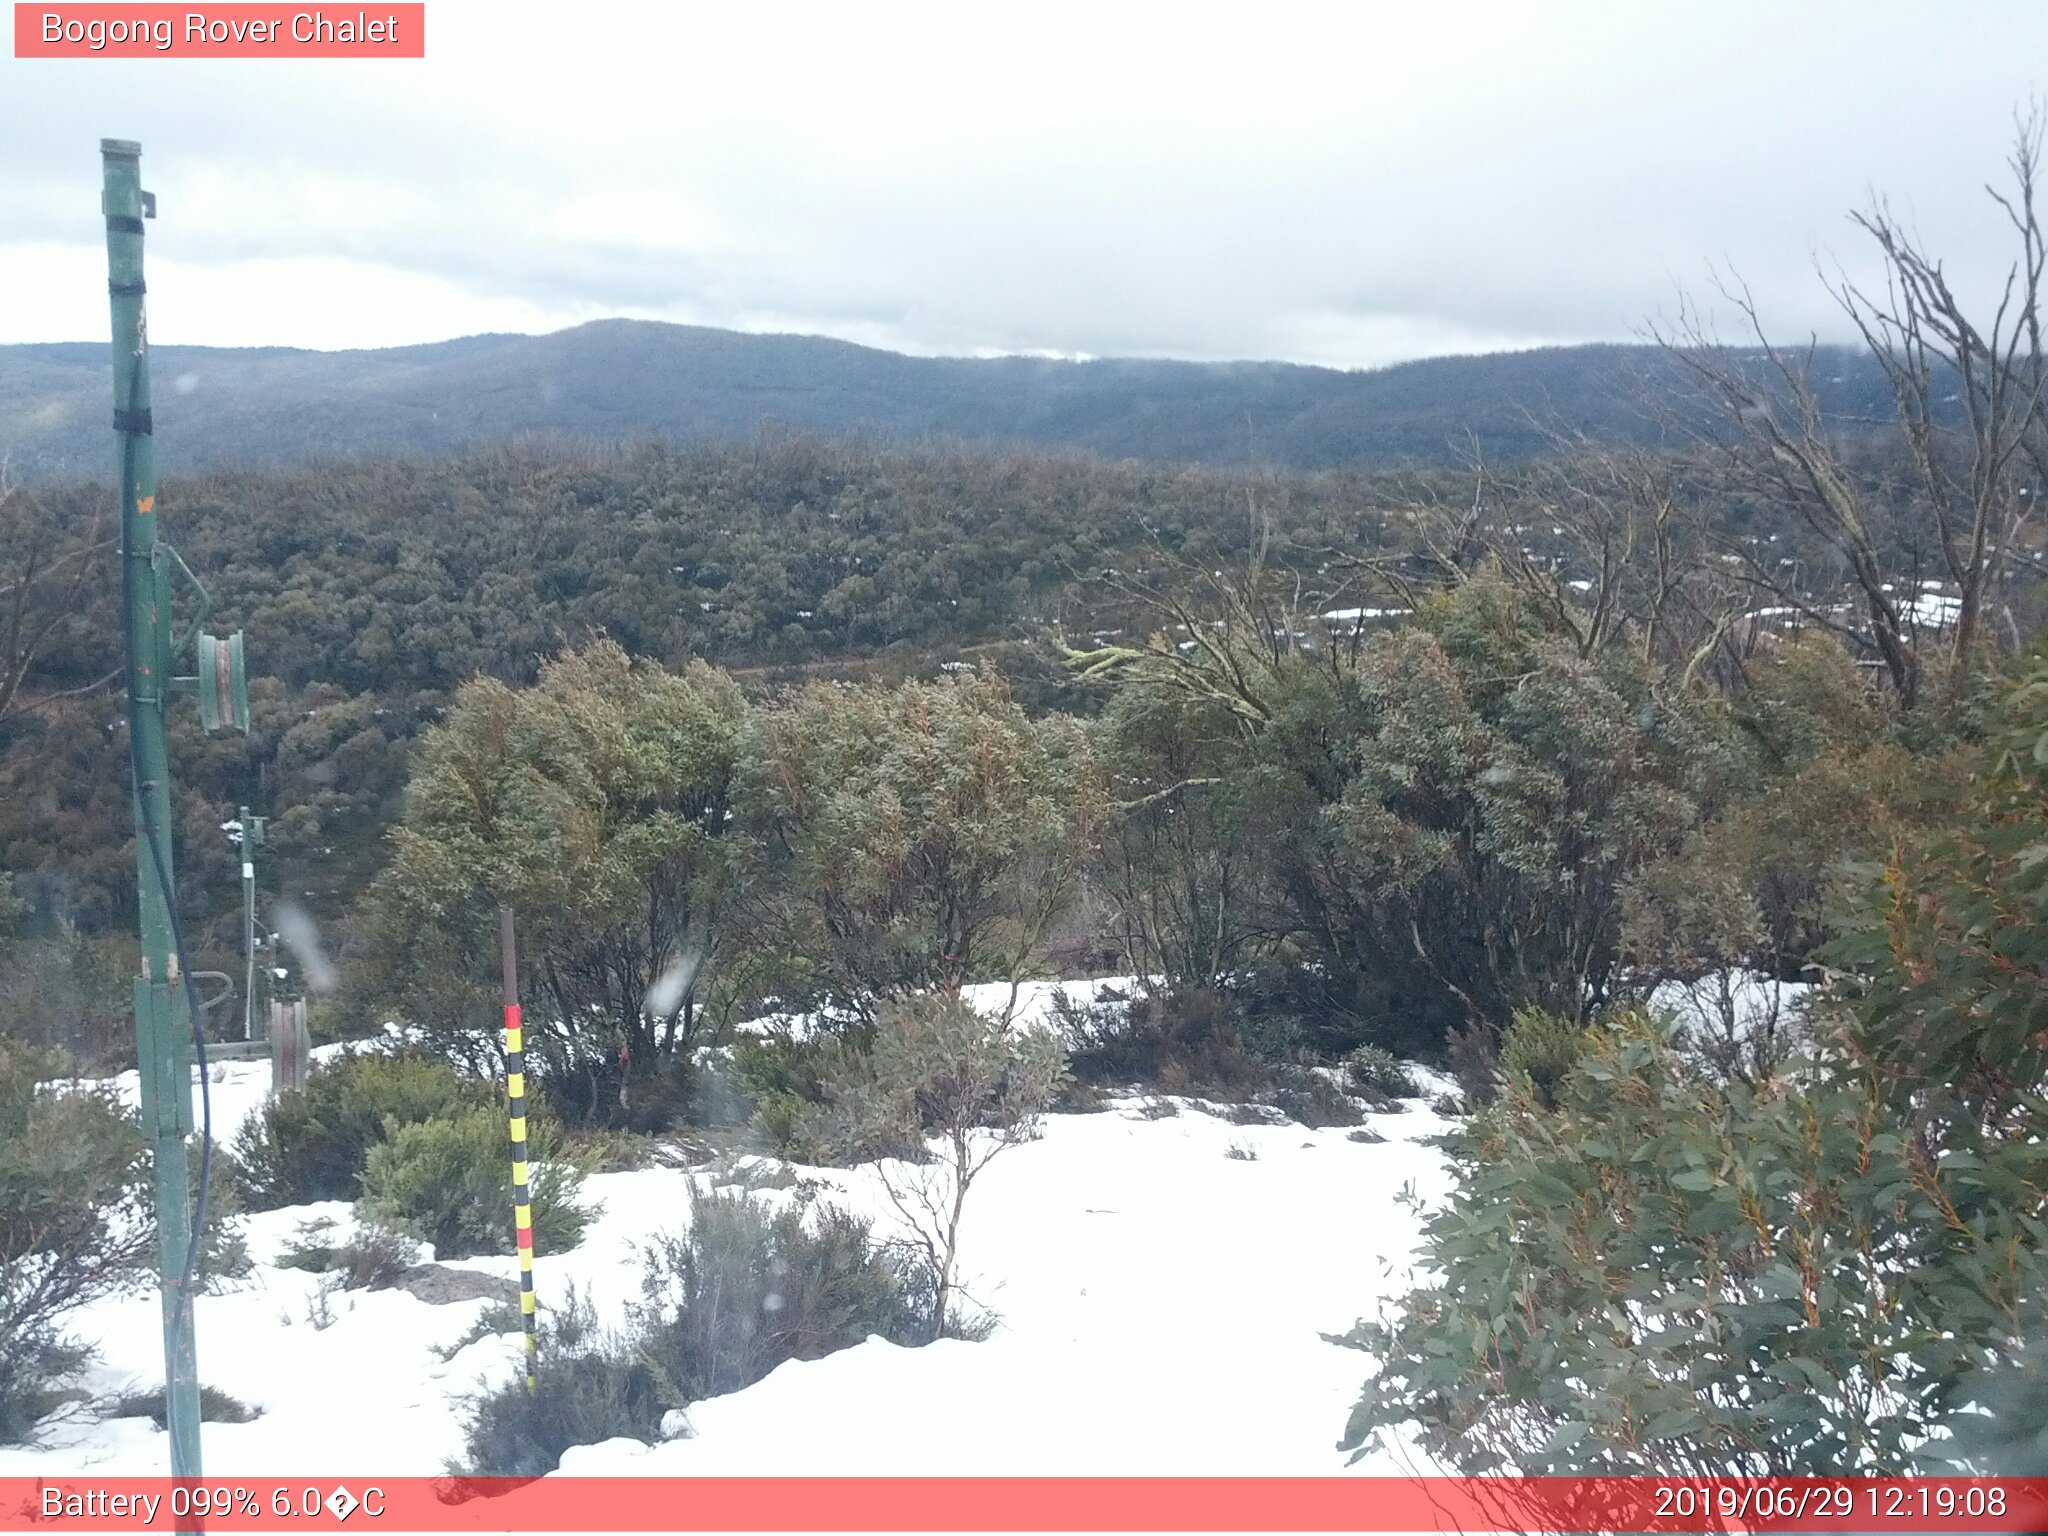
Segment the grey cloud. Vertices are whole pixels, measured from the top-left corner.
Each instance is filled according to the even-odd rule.
[[[1786,335],[1846,333],[1811,267],[1816,254],[1866,271],[1868,257],[1844,215],[1875,187],[1888,189],[1969,283],[1988,284],[1999,262],[2001,226],[1980,185],[1998,173],[2011,118],[2048,50],[2048,7],[1859,4],[1542,7],[1536,28],[1503,9],[1461,7],[1388,45],[1369,8],[1287,7],[1204,51],[1199,13],[1165,6],[1082,30],[1065,13],[1017,9],[1012,29],[1073,27],[1066,61],[1040,37],[1017,63],[990,52],[931,55],[921,74],[892,57],[932,36],[930,19],[862,9],[872,25],[789,26],[774,52],[694,57],[685,22],[660,37],[684,62],[672,111],[647,94],[657,68],[628,58],[608,81],[584,50],[550,61],[536,11],[481,31],[486,10],[440,1],[425,65],[0,62],[8,110],[0,141],[0,242],[97,242],[95,138],[112,131],[144,140],[146,179],[165,199],[158,246],[196,263],[322,256],[423,274],[565,317],[602,310],[825,331],[930,351],[1001,349],[1384,363],[1378,351],[1628,337],[1719,261],[1741,272]],[[635,198],[654,192],[702,215],[703,232],[633,231]],[[604,228],[562,228],[561,210],[585,204],[611,210]],[[798,50],[844,51],[844,79]],[[728,104],[692,117],[694,97],[721,87]],[[184,316],[179,337],[205,340],[205,317]]]

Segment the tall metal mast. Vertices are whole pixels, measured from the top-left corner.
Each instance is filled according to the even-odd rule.
[[[168,572],[158,546],[145,306],[143,219],[155,214],[154,197],[139,189],[139,143],[110,139],[101,141],[114,379],[114,416],[122,513],[123,586],[129,665],[127,682],[134,783],[142,969],[134,989],[144,1130],[152,1150],[165,1360],[165,1409],[174,1477],[200,1477],[199,1398],[191,1286],[186,1270],[190,1238],[191,1183],[186,1139],[192,1128],[190,1022],[172,940],[169,879],[173,867],[164,708],[170,654]]]
[[[141,966],[134,993],[143,1128],[152,1153],[165,1361],[165,1409],[174,1478],[200,1477],[200,1406],[192,1303],[198,1281],[187,1140],[194,1128],[191,1070],[194,1053],[193,995],[176,918],[171,809],[164,712],[171,691],[195,693],[205,727],[248,730],[248,710],[239,632],[223,641],[196,633],[210,606],[203,588],[159,532],[144,293],[144,219],[155,215],[155,197],[139,188],[139,144],[110,138],[101,142],[111,321],[117,472],[120,499],[128,714],[136,837]],[[171,595],[174,573],[197,593],[198,612],[185,636],[173,635]],[[172,657],[193,636],[197,641],[198,677],[172,677]]]

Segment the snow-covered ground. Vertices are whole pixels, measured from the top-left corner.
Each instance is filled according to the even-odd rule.
[[[1189,1106],[1170,1118],[1147,1118],[1133,1100],[1096,1113],[1048,1116],[1043,1138],[998,1156],[972,1190],[962,1236],[962,1272],[973,1299],[1002,1318],[993,1338],[904,1349],[877,1339],[817,1362],[789,1362],[749,1389],[691,1407],[692,1436],[649,1447],[624,1440],[570,1451],[562,1470],[579,1474],[1318,1474],[1344,1469],[1334,1445],[1369,1361],[1324,1340],[1405,1287],[1417,1227],[1396,1196],[1405,1184],[1434,1199],[1446,1186],[1442,1157],[1418,1142],[1446,1125],[1420,1104],[1368,1120],[1384,1142],[1354,1142],[1346,1130],[1236,1124]],[[254,1272],[240,1289],[196,1302],[200,1379],[262,1410],[250,1424],[207,1424],[203,1450],[208,1474],[439,1473],[461,1447],[462,1400],[482,1383],[511,1380],[520,1349],[514,1336],[488,1338],[440,1359],[491,1303],[429,1304],[399,1290],[339,1293],[325,1327],[312,1318],[321,1277],[270,1263],[311,1217],[348,1222],[347,1206],[329,1203],[248,1217]],[[575,1251],[538,1256],[535,1282],[544,1308],[576,1285],[614,1318],[639,1294],[638,1246],[686,1222],[688,1172],[655,1168],[592,1177],[586,1189],[600,1213]],[[85,1413],[47,1427],[40,1447],[0,1449],[0,1476],[93,1470],[107,1475],[167,1472],[166,1437],[145,1418],[101,1419]],[[98,1302],[74,1315],[71,1329],[101,1352],[84,1386],[103,1398],[161,1382],[161,1340],[154,1292]],[[220,1067],[213,1114],[220,1139],[262,1100],[267,1063]],[[889,1223],[875,1170],[804,1169],[837,1199]],[[511,1257],[459,1261],[461,1266],[514,1277]]]

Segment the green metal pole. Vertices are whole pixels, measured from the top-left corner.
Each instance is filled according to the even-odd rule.
[[[174,1478],[201,1476],[198,1375],[188,1259],[191,1189],[187,1139],[193,1127],[190,1023],[174,951],[169,901],[172,866],[171,817],[164,715],[172,648],[168,564],[159,547],[143,274],[143,217],[154,215],[154,198],[139,188],[139,144],[103,139],[103,198],[108,258],[118,476],[122,506],[123,582],[130,664],[127,681],[133,760],[142,968],[134,989],[143,1126],[153,1153],[165,1363],[165,1409]]]

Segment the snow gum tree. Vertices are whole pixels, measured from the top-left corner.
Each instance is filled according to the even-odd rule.
[[[1344,1438],[1358,1449],[1395,1424],[1415,1426],[1424,1446],[1468,1471],[1760,1473],[1910,1472],[1930,1458],[1985,1473],[2039,1470],[2043,1370],[2035,1335],[2048,1289],[2048,876],[2048,659],[2038,655],[1994,717],[1974,775],[1953,791],[1945,826],[1907,833],[1873,885],[1868,916],[1826,952],[1838,975],[1830,1033],[1774,1069],[1731,1078],[1675,1050],[1653,1022],[1627,1015],[1590,1029],[1548,1106],[1517,1084],[1450,1142],[1456,1189],[1425,1224],[1424,1258],[1441,1277],[1347,1339],[1379,1358]]]
[[[1676,852],[1719,788],[1728,757],[1709,710],[1633,646],[1614,644],[1587,654],[1540,601],[1485,571],[1423,602],[1411,625],[1310,652],[1270,640],[1301,625],[1269,614],[1250,589],[1222,603],[1223,618],[1183,620],[1203,637],[1191,652],[1163,633],[1145,646],[1078,654],[1086,676],[1111,678],[1142,695],[1193,701],[1236,720],[1238,768],[1218,781],[1255,787],[1259,870],[1232,875],[1263,904],[1254,927],[1280,962],[1290,1009],[1312,1025],[1312,1044],[1339,1051],[1366,1039],[1434,1053],[1453,1032],[1471,1031],[1484,1058],[1519,1007],[1534,1007],[1579,1021],[1620,994],[1622,895],[1635,872]],[[1223,865],[1211,860],[1211,887],[1189,906],[1228,899]],[[1190,784],[1190,795],[1216,796],[1219,788]]]
[[[728,936],[722,920],[739,864],[729,813],[748,707],[727,675],[698,662],[674,673],[603,640],[543,664],[536,687],[520,692],[486,677],[468,683],[420,750],[391,861],[368,899],[377,991],[412,1017],[485,1042],[494,1011],[496,905],[508,900],[519,918],[524,985],[545,1004],[530,1011],[526,1050],[544,1077],[584,1076],[593,1108],[615,1075],[630,1083],[654,1074],[696,1036]]]
[[[988,978],[1018,983],[1043,937],[1072,898],[1106,810],[1097,756],[1086,727],[1067,716],[1028,718],[998,677],[984,676],[897,686],[820,684],[803,690],[760,721],[747,771],[746,804],[767,880],[753,919],[776,947],[775,969],[796,993],[868,1016],[877,1001]]]

